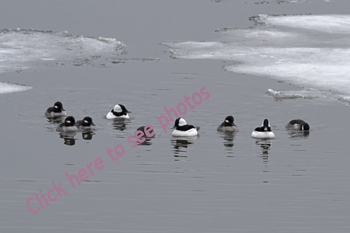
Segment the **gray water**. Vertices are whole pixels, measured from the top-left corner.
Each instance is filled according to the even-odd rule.
[[[126,53],[77,66],[68,62],[55,66],[53,62],[36,61],[27,68],[0,74],[0,81],[32,86],[31,90],[0,95],[1,108],[0,217],[0,232],[246,232],[350,232],[349,154],[347,104],[333,99],[275,99],[267,94],[267,90],[296,90],[302,87],[267,78],[227,72],[221,68],[228,62],[215,60],[194,60],[172,59],[167,47],[161,43],[185,41],[210,41],[221,37],[214,30],[227,27],[243,29],[254,25],[248,18],[257,14],[348,14],[349,3],[345,1],[328,2],[318,1],[300,1],[296,3],[277,1],[163,1],[62,1],[58,2],[34,1],[14,1],[2,3],[0,10],[1,29],[32,29],[59,32],[63,31],[87,37],[115,38],[126,45]],[[201,126],[200,135],[192,140],[178,140],[171,137],[171,122],[165,134],[157,120],[160,115],[165,114],[164,107],[173,108],[187,97],[203,88],[211,94],[209,98],[183,116],[189,124]],[[67,138],[55,131],[57,124],[44,118],[44,111],[57,100],[61,100],[68,113],[78,119],[89,115],[97,126],[90,140],[85,140],[81,132]],[[28,197],[34,197],[30,204],[33,209],[40,207],[33,195],[41,190],[45,193],[52,188],[52,181],[61,184],[66,193],[36,214],[30,213],[26,204]],[[97,158],[103,158],[103,171],[92,166],[94,174],[73,189],[64,173],[75,174]],[[152,124],[157,135],[146,143],[133,149],[127,139],[140,125]],[[265,117],[269,119],[277,138],[270,141],[257,141],[249,136]],[[105,119],[105,115],[118,103],[123,103],[131,113],[131,119],[121,124]],[[294,134],[284,129],[288,121],[297,118],[306,119],[312,128],[309,135]],[[215,130],[227,115],[233,115],[240,131],[232,135],[220,134]],[[112,149],[119,144],[125,148],[125,155],[112,162],[105,149]]]

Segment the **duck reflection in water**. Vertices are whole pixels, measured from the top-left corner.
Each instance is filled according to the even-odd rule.
[[[188,146],[194,143],[194,139],[195,139],[198,137],[196,136],[192,137],[179,137],[173,138],[171,139],[171,143],[174,147],[174,156],[175,158],[180,157],[187,157],[187,150]],[[182,153],[184,153],[184,155],[179,155]]]
[[[228,154],[227,157],[233,157],[233,150],[234,142],[233,144],[235,133],[236,132],[231,131],[227,131],[225,132],[219,132],[220,136],[224,139],[223,142],[224,148],[225,146],[225,150]]]
[[[76,132],[61,132],[62,133],[59,133],[60,138],[61,138],[64,140],[64,144],[70,146],[76,145],[75,144],[76,139],[75,138]]]
[[[234,145],[233,141],[234,141],[235,132],[218,132],[222,135],[221,136],[225,141],[223,143],[225,147],[233,147]]]
[[[260,145],[262,150],[261,156],[263,160],[263,164],[265,165],[265,169],[264,172],[268,172],[267,166],[268,162],[268,160],[269,156],[268,156],[271,145],[271,140],[269,139],[261,139],[256,141],[256,145]]]
[[[126,128],[127,123],[131,122],[129,121],[131,120],[120,118],[115,118],[117,119],[113,119],[113,128],[120,131],[124,131]]]
[[[262,140],[257,140],[256,143],[256,145],[260,145],[262,149],[262,155],[266,155],[269,154],[269,151],[272,143],[270,139],[260,139]]]
[[[85,140],[92,140],[92,136],[96,133],[94,133],[90,130],[88,131],[86,131],[82,132],[82,138]]]
[[[310,132],[308,131],[289,131],[288,133],[290,136],[290,138],[307,138],[309,136]]]

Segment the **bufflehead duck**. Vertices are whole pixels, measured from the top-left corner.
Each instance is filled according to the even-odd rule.
[[[53,107],[50,107],[46,110],[45,115],[47,117],[63,117],[67,115],[66,111],[63,108],[63,107],[62,103],[58,101],[58,102],[55,103]]]
[[[69,116],[65,119],[64,123],[61,123],[58,127],[57,125],[56,131],[63,132],[73,132],[78,131],[78,129],[76,125],[75,120],[73,116]]]
[[[91,117],[87,116],[86,118],[85,116],[83,120],[78,120],[76,123],[78,128],[81,129],[94,129],[95,124],[93,122]]]
[[[293,120],[288,123],[286,127],[288,129],[292,129],[306,131],[310,130],[310,128],[309,124],[304,121],[300,119],[295,119],[297,120]]]
[[[231,116],[227,116],[224,121],[219,127],[218,125],[217,131],[228,132],[234,132],[238,131],[238,129],[236,125],[234,123],[234,118]]]
[[[258,127],[252,132],[251,136],[255,138],[270,139],[275,138],[275,134],[272,132],[267,119],[266,118],[263,122],[263,123],[262,127]]]
[[[147,145],[147,146],[152,144],[151,141],[151,139],[155,137],[155,133],[152,126],[148,125],[144,126],[142,126],[137,129],[135,133],[135,136],[137,131],[140,131],[144,134],[141,136],[137,136],[138,137],[137,141],[138,145]],[[134,137],[136,138],[136,136]]]
[[[181,137],[191,136],[195,136],[198,135],[198,131],[200,127],[195,127],[192,125],[188,125],[186,121],[182,118],[181,117],[177,119],[176,119],[173,129],[175,128],[176,129],[172,132],[172,136]]]
[[[132,113],[126,109],[124,105],[120,104],[118,104],[114,106],[114,107],[106,116],[107,119],[113,119],[120,118],[129,119],[129,117],[128,113]]]
[[[151,138],[155,137],[155,134],[153,129],[149,130],[150,128],[148,127],[146,128],[149,135],[153,135],[150,137],[148,137],[145,131],[145,126],[141,126],[135,131],[141,131],[143,132],[145,137],[147,138]]]

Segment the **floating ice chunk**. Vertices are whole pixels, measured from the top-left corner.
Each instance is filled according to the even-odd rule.
[[[349,28],[350,26],[350,19],[349,15],[304,15],[282,16],[259,15],[251,18],[258,23],[267,25],[284,26],[290,27],[301,28],[309,30],[318,30],[323,32],[332,33],[350,34]]]
[[[218,30],[223,36],[222,41],[206,42],[198,42],[190,41],[178,43],[165,43],[174,58],[195,59],[216,59],[233,62],[223,67],[228,71],[267,77],[285,81],[305,87],[313,87],[333,95],[337,93],[350,94],[350,15],[305,15],[283,16],[260,15],[250,18],[257,23],[255,28]],[[334,97],[338,99],[339,95]]]
[[[0,31],[0,60],[1,64],[0,69],[0,73],[17,69],[24,69],[24,67],[31,67],[35,66],[34,63],[39,62],[47,64],[55,64],[59,63],[66,64],[75,64],[75,61],[85,64],[85,63],[91,65],[91,61],[95,61],[99,58],[103,58],[103,65],[108,60],[116,57],[126,52],[126,45],[114,38],[105,38],[101,37],[97,38],[87,37],[80,35],[72,35],[65,31],[63,32],[58,32],[33,30],[18,29],[14,30],[5,29]]]
[[[272,89],[268,89],[267,94],[268,94],[272,96],[276,99],[288,99],[303,98],[307,99],[322,98],[329,98],[331,95],[325,92],[322,92],[315,89],[307,89],[296,91],[276,91]]]
[[[10,93],[15,92],[24,91],[32,89],[32,87],[30,86],[22,85],[18,84],[14,84],[10,83],[0,82],[0,94],[6,93]]]
[[[323,91],[315,90],[317,89],[307,88],[309,89],[305,89],[296,91],[276,91],[272,89],[268,89],[267,94],[274,97],[275,100],[294,99],[300,98],[307,99],[314,99],[318,98],[331,99],[335,99],[343,102],[350,103],[350,96]]]

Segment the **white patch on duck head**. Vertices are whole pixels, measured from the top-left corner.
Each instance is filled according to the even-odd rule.
[[[182,118],[180,118],[179,123],[178,125],[181,126],[187,125],[187,122]]]
[[[113,110],[115,111],[113,112],[122,112],[122,109],[118,103],[117,105],[115,105]]]

